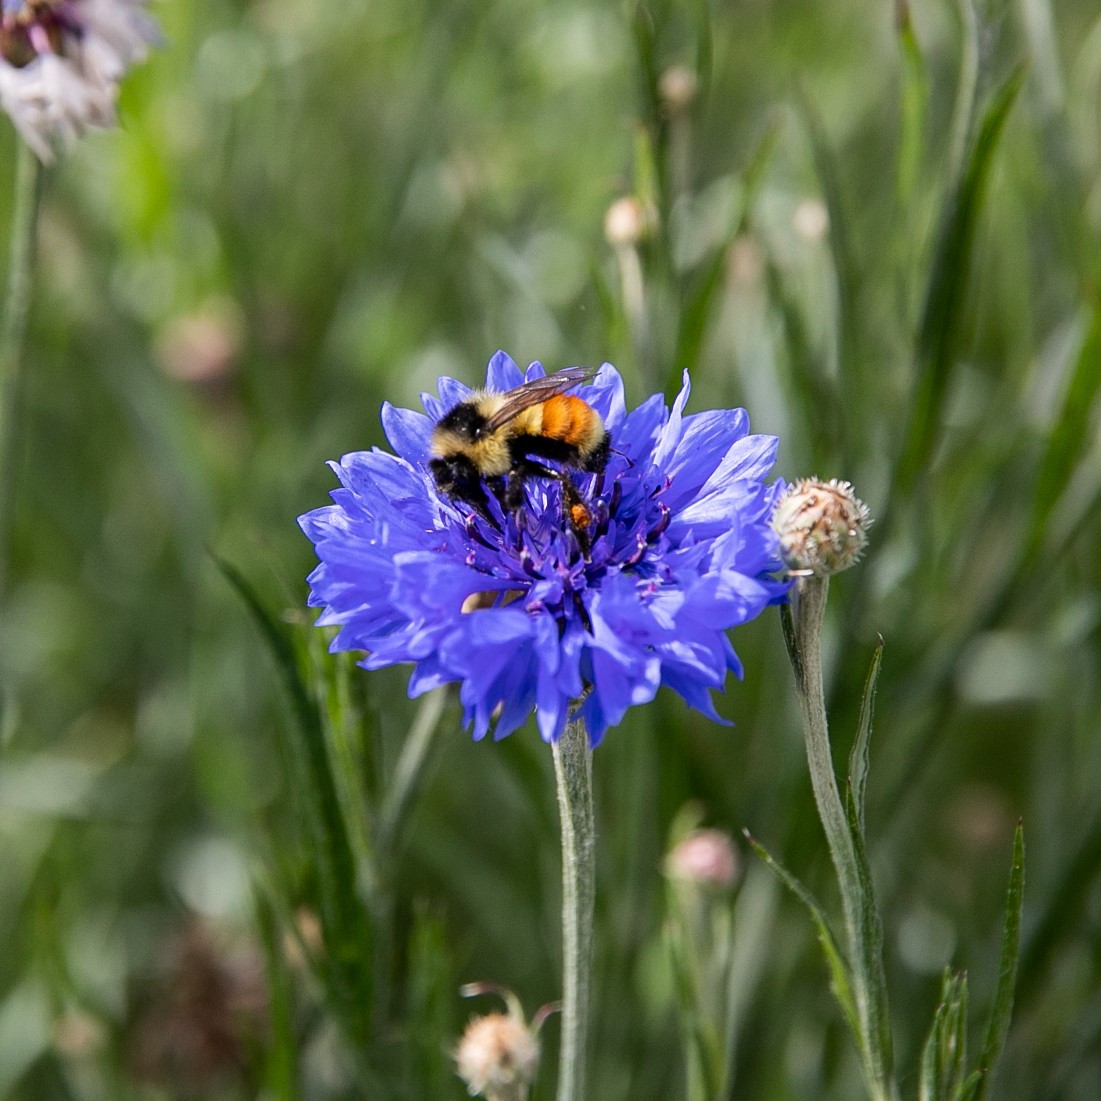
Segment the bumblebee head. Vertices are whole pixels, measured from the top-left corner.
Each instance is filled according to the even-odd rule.
[[[442,417],[436,427],[436,432],[440,435],[452,434],[462,440],[472,442],[478,439],[486,428],[487,418],[476,402],[468,400],[457,404]]]

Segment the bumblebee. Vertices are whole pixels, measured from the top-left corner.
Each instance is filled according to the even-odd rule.
[[[447,411],[435,426],[431,440],[430,470],[440,491],[455,500],[465,502],[489,517],[487,487],[512,511],[519,512],[524,502],[524,485],[532,477],[556,479],[561,485],[564,515],[586,554],[591,515],[567,471],[603,473],[611,450],[609,434],[600,415],[585,400],[566,392],[595,377],[595,369],[573,367],[530,381],[506,392],[479,390]],[[553,461],[562,469],[553,469],[540,460]]]

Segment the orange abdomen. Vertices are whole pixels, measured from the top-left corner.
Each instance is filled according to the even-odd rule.
[[[542,432],[546,436],[566,442],[581,445],[588,441],[599,418],[595,411],[582,399],[572,395],[559,395],[548,399],[542,405]]]

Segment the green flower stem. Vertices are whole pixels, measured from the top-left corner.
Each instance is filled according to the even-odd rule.
[[[23,353],[34,271],[41,170],[38,160],[26,144],[19,141],[14,185],[13,206],[6,296],[0,342],[0,596],[6,590],[8,573],[15,477],[19,454],[19,434]]]
[[[635,244],[624,244],[615,249],[621,284],[621,294],[628,331],[640,366],[648,387],[656,381],[649,327],[649,318],[646,300],[645,278],[640,254]]]
[[[557,1101],[583,1101],[585,1093],[586,1052],[587,1048],[595,888],[595,822],[592,789],[591,751],[586,726],[582,719],[572,719],[552,747],[561,822],[563,859],[563,987],[562,1034]]]
[[[404,741],[375,826],[376,842],[369,856],[370,899],[376,930],[374,962],[374,1020],[380,1029],[388,1025],[393,995],[392,982],[397,932],[395,894],[395,880],[415,799],[422,785],[442,728],[441,721],[451,701],[449,688],[441,686],[423,697]]]
[[[821,659],[821,631],[828,592],[828,577],[801,577],[789,610],[791,620],[785,623],[789,654],[793,666],[802,715],[808,764],[815,800],[839,883],[848,951],[859,1020],[866,1077],[873,1101],[893,1101],[899,1096],[893,1074],[889,1032],[885,1025],[886,1007],[878,916],[870,886],[862,874],[861,859],[837,784],[829,738]]]

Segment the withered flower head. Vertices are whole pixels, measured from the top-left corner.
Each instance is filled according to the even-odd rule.
[[[494,992],[502,997],[508,1009],[507,1013],[496,1012],[471,1019],[455,1050],[456,1070],[472,1097],[479,1096],[489,1101],[525,1101],[538,1069],[540,1056],[539,1031],[544,1021],[559,1006],[550,1004],[537,1011],[529,1025],[526,1021],[519,1000],[515,994],[492,983],[472,983],[460,989],[464,997]]]

